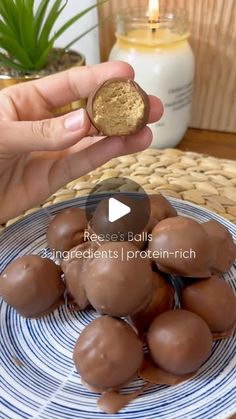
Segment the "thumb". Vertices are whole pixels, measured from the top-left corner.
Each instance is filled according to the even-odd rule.
[[[86,111],[83,108],[60,117],[39,121],[0,121],[0,149],[2,148],[4,152],[12,153],[38,151],[58,151],[63,150],[74,145],[84,137],[88,135],[91,127],[90,121]]]

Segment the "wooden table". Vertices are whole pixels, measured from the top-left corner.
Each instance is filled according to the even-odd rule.
[[[178,148],[184,151],[191,151],[208,154],[215,157],[236,160],[236,134],[232,133],[227,133],[215,131],[211,131],[189,128],[185,136],[177,148]]]

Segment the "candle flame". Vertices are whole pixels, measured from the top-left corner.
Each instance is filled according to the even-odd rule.
[[[154,23],[154,22],[158,22],[160,15],[159,0],[149,0],[149,22]]]

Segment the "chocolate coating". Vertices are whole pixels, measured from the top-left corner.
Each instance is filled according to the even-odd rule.
[[[152,241],[149,242],[149,248],[152,252],[156,251],[159,252],[158,257],[154,257],[157,267],[164,272],[190,277],[207,277],[211,275],[210,268],[212,266],[214,255],[211,244],[211,240],[205,231],[199,223],[189,218],[181,216],[161,220],[152,231]],[[181,257],[181,254],[187,256],[189,257]],[[180,252],[176,254],[175,252]]]
[[[205,320],[212,332],[223,333],[221,332],[231,331],[236,324],[236,297],[232,289],[227,282],[215,275],[214,275],[209,278],[198,281],[186,287],[182,293],[182,308],[186,309],[195,313]]]
[[[86,308],[89,304],[85,290],[84,285],[84,272],[86,269],[86,264],[89,263],[90,258],[89,253],[90,251],[94,251],[98,248],[96,245],[90,242],[85,242],[71,249],[69,253],[69,258],[62,261],[61,266],[63,273],[64,273],[67,293],[68,298],[68,302],[73,304],[74,308],[81,310]]]
[[[44,259],[39,256],[33,255],[28,255],[17,259],[10,263],[3,272],[0,277],[0,294],[7,303],[14,308],[24,317],[32,318],[41,316],[52,311],[63,302],[64,285],[61,279],[61,271],[59,266],[49,259]]]
[[[174,290],[172,286],[167,283],[163,276],[159,273],[153,272],[152,274],[154,287],[153,289],[152,298],[148,305],[138,312],[131,317],[132,322],[139,332],[145,332],[148,328],[154,319],[160,314],[164,312],[173,308],[174,306]]]
[[[87,220],[86,215],[84,210],[79,208],[70,208],[63,211],[56,215],[49,225],[47,232],[47,241],[49,246],[51,250],[62,251],[67,251],[84,241],[84,231],[87,225]]]
[[[141,342],[132,328],[127,323],[122,320],[113,318],[108,316],[102,316],[92,321],[82,332],[76,343],[73,354],[73,358],[76,368],[81,376],[82,380],[99,391],[103,391],[118,388],[130,381],[141,367],[143,359],[143,350]]]
[[[147,335],[147,342],[152,358],[157,365],[168,372],[178,375],[182,375],[197,371],[200,366],[205,362],[211,353],[212,343],[212,337],[210,329],[202,318],[193,313],[186,310],[174,310],[163,313],[154,320],[149,329]]]
[[[133,245],[127,242],[122,243],[120,242],[109,242],[100,246],[99,249],[101,256],[90,261],[84,274],[84,283],[86,292],[88,299],[94,308],[102,313],[114,316],[125,316],[130,315],[139,310],[147,304],[151,298],[153,288],[152,273],[151,266],[149,260],[140,258],[138,249]],[[129,260],[125,258],[129,251],[131,255],[137,255]],[[122,251],[124,256],[122,258]]]
[[[208,235],[211,241],[211,245],[215,253],[214,261],[212,267],[213,271],[219,273],[226,272],[230,269],[234,262],[236,258],[236,246],[230,233],[227,228],[220,223],[214,220],[207,221],[201,225]]]
[[[98,131],[107,136],[124,136],[137,133],[140,130],[147,124],[150,110],[150,104],[149,97],[139,85],[131,79],[123,78],[112,78],[99,85],[89,96],[87,104],[87,111],[92,124],[96,127]]]
[[[150,220],[149,227],[151,231],[154,228],[157,223],[164,219],[177,216],[177,212],[176,210],[163,195],[159,194],[152,194],[154,195],[149,195],[150,206],[151,210],[150,215]]]
[[[95,233],[98,237],[98,244],[101,244],[107,241],[120,241],[122,242],[127,241],[131,242],[141,249],[145,246],[145,240],[130,239],[129,234],[132,233],[133,237],[138,237],[139,233],[147,234],[150,215],[150,205],[148,197],[145,197],[140,199],[136,199],[130,196],[126,196],[125,194],[120,194],[113,197],[131,208],[131,212],[124,216],[113,222],[109,222],[109,197],[101,200],[97,206],[91,219],[88,225],[88,230],[91,234]],[[99,236],[105,236],[105,239],[99,241]]]

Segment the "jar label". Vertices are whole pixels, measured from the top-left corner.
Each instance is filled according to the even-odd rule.
[[[168,101],[165,102],[164,105],[165,108],[171,108],[172,111],[177,111],[191,104],[192,99],[193,85],[193,81],[190,82],[176,88],[172,88],[168,89]]]

